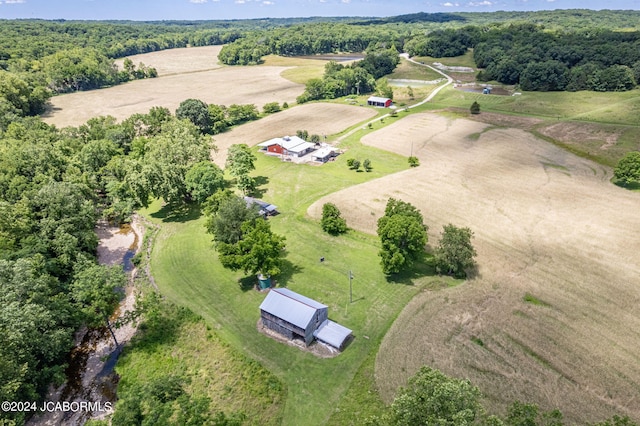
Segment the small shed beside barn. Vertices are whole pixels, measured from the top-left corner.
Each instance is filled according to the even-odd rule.
[[[314,338],[341,351],[352,334],[351,330],[332,321],[328,320],[328,307],[323,304],[285,288],[270,289],[265,299],[260,306],[262,325],[292,340],[296,338],[302,339],[307,346],[313,342]]]
[[[372,96],[368,98],[367,103],[369,106],[383,107],[387,108],[391,106],[392,102],[393,101],[389,98],[388,98]]]

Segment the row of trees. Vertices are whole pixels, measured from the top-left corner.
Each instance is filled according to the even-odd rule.
[[[511,405],[504,417],[489,414],[481,403],[482,395],[478,388],[467,380],[452,378],[435,369],[425,366],[409,379],[407,386],[400,389],[392,404],[383,415],[367,418],[367,425],[384,426],[397,426],[432,425],[451,426],[470,425],[487,426],[564,426],[563,415],[559,410],[543,411],[535,404],[516,401]],[[627,417],[614,416],[610,419],[590,425],[592,426],[638,426]]]
[[[388,47],[394,45],[402,49],[403,40],[409,33],[409,27],[400,29],[396,26],[366,26],[342,23],[317,23],[315,24],[296,25],[282,28],[276,28],[266,31],[260,31],[238,40],[223,47],[219,55],[220,62],[230,65],[248,65],[261,63],[263,56],[270,54],[289,56],[311,55],[329,53],[360,52]]]
[[[370,93],[376,89],[376,79],[393,72],[399,61],[398,51],[392,48],[368,52],[364,59],[346,66],[333,61],[325,65],[325,71],[322,79],[311,79],[306,83],[305,92],[297,98],[298,103],[321,99],[331,99],[343,96]]]
[[[197,99],[187,99],[180,104],[176,111],[176,117],[189,120],[204,134],[217,134],[222,132],[232,126],[258,119],[260,114],[257,108],[254,104],[233,104],[228,107],[224,105],[209,104]],[[270,103],[265,105],[265,113],[269,113],[276,112],[280,110],[278,103]]]
[[[157,77],[157,71],[153,68],[140,64],[137,70],[131,60],[125,60],[124,70],[118,70],[113,61],[104,54],[93,48],[76,48],[65,50],[61,50],[38,61],[41,65],[43,77],[46,81],[48,88],[57,93],[62,93],[71,91],[88,90],[114,85],[131,80],[137,79]]]
[[[496,80],[505,84],[519,84],[523,90],[540,91],[586,90],[601,91],[623,91],[633,89],[640,80],[640,32],[622,32],[592,28],[575,31],[549,31],[542,26],[521,23],[486,27],[468,26],[462,28],[435,31],[427,35],[413,38],[405,43],[405,50],[412,55],[441,57],[461,55],[473,47],[475,64],[482,69],[477,78],[482,81]]]
[[[384,274],[396,274],[410,268],[418,261],[423,259],[426,253],[427,235],[428,228],[424,223],[422,214],[415,206],[401,200],[390,198],[387,203],[384,215],[379,219],[377,232],[381,242],[380,258]],[[464,278],[467,271],[475,265],[474,258],[477,254],[471,243],[473,232],[468,228],[461,228],[449,224],[444,226],[442,236],[433,256],[436,272],[441,274],[452,275],[459,278]],[[337,206],[332,203],[323,204],[321,226],[324,231],[332,235],[340,235],[348,230],[346,222]]]

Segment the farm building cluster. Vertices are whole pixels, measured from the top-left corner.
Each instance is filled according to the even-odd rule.
[[[326,143],[314,143],[308,142],[297,136],[285,136],[280,138],[274,138],[259,144],[260,150],[266,154],[279,156],[284,160],[296,162],[307,162],[324,163],[330,161],[340,153],[338,149]]]
[[[263,326],[291,340],[300,339],[308,346],[315,340],[321,342],[341,351],[345,347],[352,337],[352,330],[347,328],[328,319],[328,307],[316,301],[285,288],[275,288],[270,290],[265,299],[260,306],[261,320]]]

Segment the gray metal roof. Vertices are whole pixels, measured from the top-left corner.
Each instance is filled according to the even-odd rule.
[[[385,103],[386,102],[392,99],[388,98],[374,96],[372,96],[368,98],[368,101]]]
[[[314,333],[314,337],[321,341],[339,349],[347,338],[352,334],[352,330],[330,320],[326,320]]]
[[[306,329],[318,309],[327,309],[327,306],[285,288],[278,288],[270,290],[267,296],[260,306],[260,309],[282,319],[303,329]]]

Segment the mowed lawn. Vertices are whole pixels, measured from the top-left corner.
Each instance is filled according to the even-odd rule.
[[[336,161],[320,166],[297,165],[283,162],[276,158],[259,155],[255,174],[261,183],[262,198],[277,205],[281,214],[270,219],[273,230],[287,238],[287,254],[283,273],[276,277],[279,286],[285,286],[328,305],[330,318],[352,329],[356,338],[345,351],[335,358],[323,359],[294,347],[280,343],[258,332],[259,306],[266,295],[253,289],[255,278],[223,269],[212,246],[211,235],[205,234],[203,217],[167,218],[159,203],[152,205],[145,214],[162,225],[152,254],[152,272],[162,294],[177,303],[188,307],[203,317],[227,341],[264,365],[281,379],[288,391],[284,417],[284,424],[301,425],[324,424],[332,414],[361,364],[377,347],[382,337],[398,314],[423,284],[427,284],[432,277],[404,277],[398,282],[388,282],[379,265],[377,238],[353,231],[344,236],[332,237],[322,232],[319,223],[306,217],[305,211],[310,204],[319,198],[343,188],[367,181],[408,167],[404,157],[361,145],[352,141],[348,153]],[[375,171],[367,173],[348,170],[345,159],[351,155],[371,159]],[[353,270],[353,303],[349,303],[349,286],[348,273]]]

